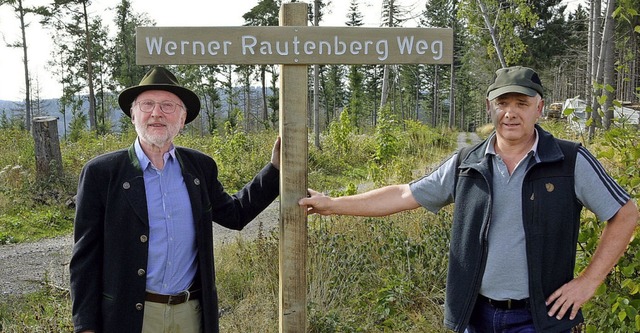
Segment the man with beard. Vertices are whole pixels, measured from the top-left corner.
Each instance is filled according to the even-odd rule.
[[[135,126],[137,138],[129,148],[99,156],[87,163],[80,174],[74,232],[74,247],[70,265],[72,308],[75,332],[218,332],[218,311],[213,252],[212,221],[230,229],[241,230],[279,195],[279,162],[280,140],[276,140],[270,162],[242,189],[233,195],[227,194],[218,179],[218,169],[215,161],[203,153],[192,149],[174,146],[173,141],[183,127],[198,116],[201,101],[194,92],[181,86],[173,74],[164,68],[156,67],[149,71],[138,85],[125,89],[119,96],[119,105]]]

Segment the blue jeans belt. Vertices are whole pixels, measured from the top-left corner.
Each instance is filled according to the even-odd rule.
[[[506,300],[496,300],[488,298],[482,295],[478,295],[478,300],[489,304],[495,308],[505,310],[524,309],[528,309],[530,304],[529,299],[514,300],[510,299]]]

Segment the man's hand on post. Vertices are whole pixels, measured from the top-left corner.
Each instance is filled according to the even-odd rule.
[[[280,168],[280,157],[281,139],[279,136],[276,140],[272,149],[271,162],[275,168],[279,170]]]
[[[314,190],[308,188],[308,197],[300,199],[298,203],[301,206],[307,206],[307,213],[312,214],[316,213],[322,215],[328,215],[332,214],[330,209],[330,205],[332,198]]]

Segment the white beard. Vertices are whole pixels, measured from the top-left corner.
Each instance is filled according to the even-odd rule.
[[[141,124],[137,122],[134,122],[135,128],[137,133],[141,140],[142,140],[153,146],[160,148],[170,145],[175,137],[179,132],[180,128],[177,123],[173,125],[164,123],[165,127],[161,128],[161,131],[148,127],[147,124]]]

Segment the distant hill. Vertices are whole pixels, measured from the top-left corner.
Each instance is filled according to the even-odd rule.
[[[52,116],[58,118],[58,131],[60,136],[64,135],[65,124],[68,131],[71,118],[71,111],[67,109],[66,118],[63,122],[63,116],[60,111],[58,99],[44,99],[40,104],[40,110],[33,110],[33,117],[40,116]],[[17,117],[24,114],[24,103],[17,101],[12,101],[0,100],[0,117],[4,113],[9,117]],[[260,98],[261,94],[261,87],[251,87],[251,104],[252,112],[258,113],[256,109],[261,106]],[[109,113],[110,120],[114,127],[113,131],[119,131],[118,125],[123,114],[118,107],[111,110]],[[219,90],[221,100],[219,110],[228,110],[225,93]],[[240,97],[237,103],[239,109],[244,109],[244,100]],[[85,113],[88,109],[88,104],[86,100],[82,108]],[[271,95],[272,91],[267,88],[267,95]],[[239,91],[237,96],[243,96]],[[236,87],[235,90],[240,90],[241,88]],[[226,116],[220,115],[224,118]]]
[[[39,109],[32,110],[32,117],[45,116],[57,117],[58,121],[57,123],[59,136],[64,136],[65,126],[68,130],[72,115],[70,110],[67,110],[65,117],[60,111],[60,107],[57,99],[46,99],[41,101]],[[24,102],[0,100],[0,116],[4,113],[8,118],[19,117],[25,113]],[[110,113],[110,119],[112,124],[117,125],[122,115],[119,108],[117,109],[112,109]],[[81,109],[88,110],[88,104],[86,101]]]

